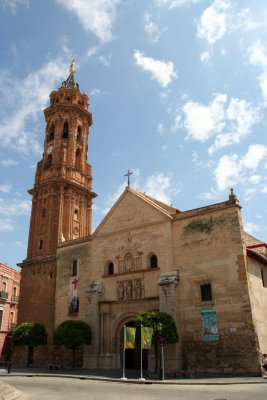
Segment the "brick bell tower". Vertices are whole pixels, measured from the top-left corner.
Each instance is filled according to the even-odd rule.
[[[54,327],[56,276],[57,275],[56,252],[58,242],[77,239],[91,234],[92,210],[92,200],[96,195],[92,190],[92,184],[91,167],[87,160],[89,128],[92,124],[92,116],[88,109],[88,98],[86,94],[80,92],[79,86],[74,80],[74,59],[70,67],[70,74],[67,80],[63,82],[60,88],[50,94],[50,105],[44,112],[46,123],[43,158],[38,162],[36,171],[34,188],[28,191],[32,196],[32,207],[29,233],[27,257],[20,265],[22,269],[18,323],[27,322],[38,322],[43,323],[48,333],[48,342],[52,343]]]

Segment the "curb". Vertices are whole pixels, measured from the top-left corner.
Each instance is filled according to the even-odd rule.
[[[0,381],[2,376],[9,377],[9,376],[14,377],[14,376],[21,377],[42,377],[65,378],[85,380],[90,380],[111,382],[115,382],[137,384],[155,384],[162,385],[166,384],[171,385],[224,385],[257,384],[267,384],[267,377],[259,377],[254,380],[247,378],[241,379],[237,378],[233,378],[233,381],[228,379],[224,380],[225,378],[218,379],[218,378],[213,381],[214,378],[209,379],[190,379],[172,380],[168,380],[160,381],[162,380],[157,380],[143,379],[145,380],[129,378],[128,379],[104,377],[103,376],[83,375],[62,374],[40,373],[22,373],[12,372],[9,374],[0,374]]]

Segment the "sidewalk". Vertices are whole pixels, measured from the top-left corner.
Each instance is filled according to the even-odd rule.
[[[0,382],[1,380],[1,375],[8,376],[47,376],[51,377],[55,376],[60,377],[65,377],[75,379],[85,379],[109,381],[144,384],[165,384],[188,385],[217,385],[240,384],[267,384],[267,377],[251,377],[239,376],[235,377],[217,376],[211,376],[188,378],[173,378],[167,375],[164,380],[159,380],[158,376],[148,373],[144,370],[143,376],[144,380],[140,380],[140,370],[126,370],[125,374],[126,380],[122,380],[122,371],[116,370],[111,370],[75,369],[50,370],[47,368],[42,368],[32,367],[28,368],[24,367],[12,367],[10,374],[9,375],[5,369],[0,369]]]

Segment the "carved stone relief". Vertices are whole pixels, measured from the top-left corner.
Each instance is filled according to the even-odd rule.
[[[128,233],[127,238],[126,244],[118,248],[116,258],[118,260],[119,270],[120,273],[139,270],[142,269],[142,258],[141,243],[138,241],[133,241],[130,233]]]
[[[87,297],[90,304],[92,300],[92,299],[97,293],[101,293],[103,292],[102,283],[101,281],[92,281],[89,285],[86,291],[87,295]]]
[[[158,280],[158,284],[161,289],[161,293],[163,294],[165,298],[170,297],[171,297],[175,289],[179,283],[179,272],[177,271],[174,271],[170,272],[161,274]]]
[[[122,301],[125,300],[140,299],[144,297],[143,292],[143,283],[142,279],[132,279],[134,280],[129,280],[119,281],[117,284],[117,288],[118,300]]]

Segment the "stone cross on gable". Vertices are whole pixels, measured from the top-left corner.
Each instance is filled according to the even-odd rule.
[[[130,185],[130,175],[134,173],[132,172],[130,172],[129,168],[127,174],[123,175],[128,177],[127,186],[129,189]]]

